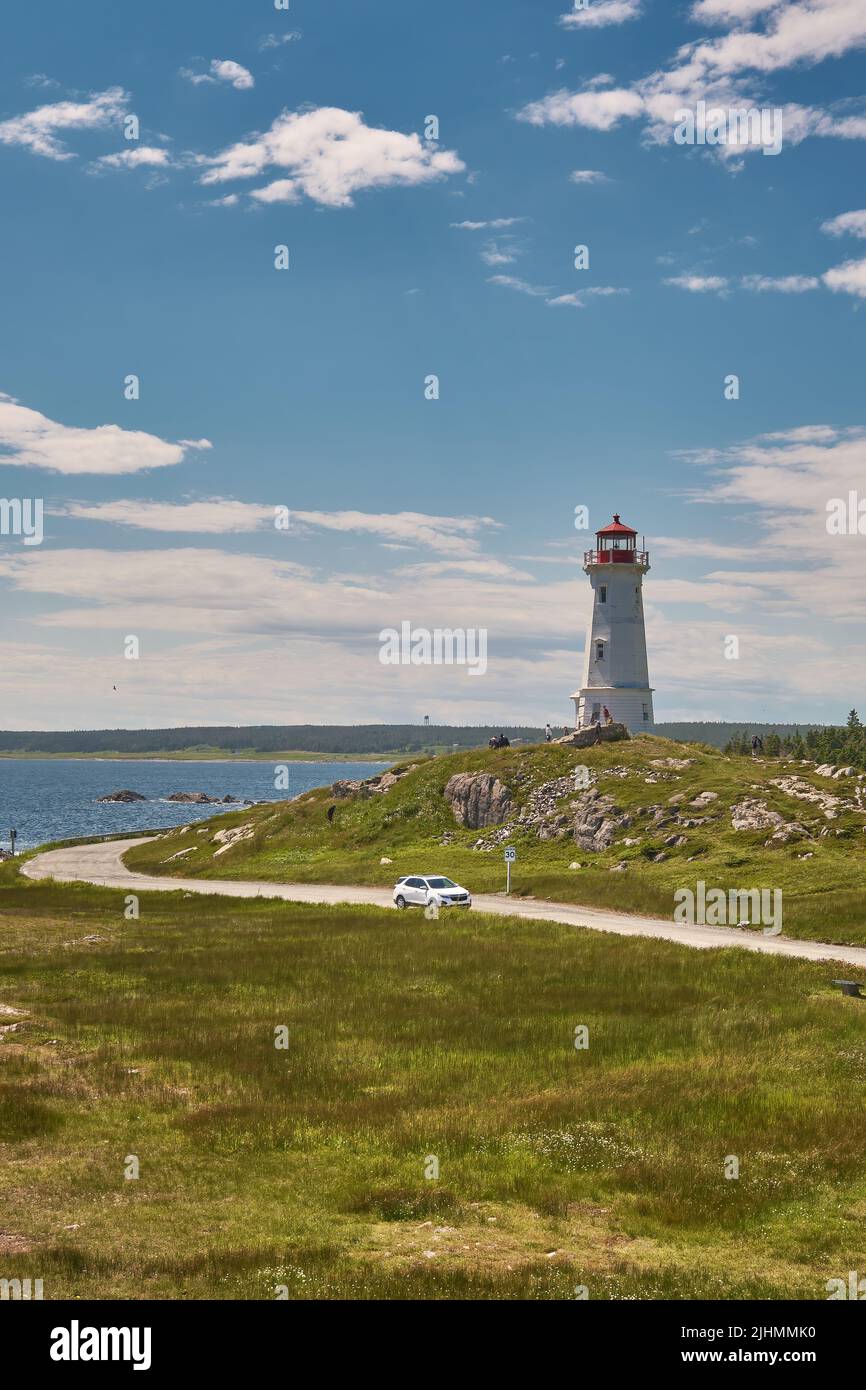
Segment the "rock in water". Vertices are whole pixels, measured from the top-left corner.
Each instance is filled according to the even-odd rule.
[[[492,774],[463,772],[451,777],[445,787],[443,794],[457,822],[472,830],[500,824],[511,814],[514,808],[511,796],[507,788]]]
[[[212,797],[203,792],[177,792],[167,796],[166,801],[175,802],[199,804],[220,804],[220,799],[217,797]]]
[[[145,796],[133,790],[127,789],[121,789],[110,794],[97,798],[97,802],[104,803],[125,803],[142,802],[148,799]]]

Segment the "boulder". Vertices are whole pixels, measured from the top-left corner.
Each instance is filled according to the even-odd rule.
[[[770,829],[775,830],[785,824],[784,818],[779,813],[768,808],[766,803],[754,798],[747,798],[732,807],[732,825],[734,830],[759,830]]]
[[[508,818],[514,809],[512,798],[507,788],[493,774],[481,772],[477,773],[464,772],[453,775],[445,786],[443,794],[457,822],[470,829],[478,829],[500,824]]]
[[[97,798],[97,802],[104,803],[129,803],[142,802],[148,800],[145,796],[133,790],[127,789],[122,789]]]
[[[331,795],[337,798],[346,798],[356,795],[369,796],[369,788],[367,783],[357,780],[339,780],[331,785]]]
[[[615,723],[605,726],[599,725],[578,729],[552,741],[557,744],[580,748],[592,746],[598,743],[627,740],[631,737],[626,726],[620,723]]]
[[[211,837],[212,843],[216,843],[221,847],[214,851],[213,857],[217,857],[228,851],[234,845],[242,841],[250,839],[255,833],[256,826],[254,822],[248,822],[239,826],[219,830]]]
[[[175,802],[189,804],[220,804],[220,798],[216,797],[212,797],[203,792],[177,792],[167,796],[165,799],[170,802]]]
[[[620,820],[616,817],[617,808],[611,796],[599,793],[596,788],[591,788],[580,797],[575,804],[574,841],[580,848],[595,852],[603,851],[610,847],[620,827]]]

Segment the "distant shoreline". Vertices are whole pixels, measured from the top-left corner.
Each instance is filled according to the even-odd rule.
[[[235,763],[253,762],[352,763],[364,762],[393,763],[398,757],[407,755],[360,753],[356,754],[336,753],[315,753],[299,751],[231,753],[227,751],[219,754],[180,750],[176,752],[123,753],[119,752],[79,753],[56,753],[35,751],[21,752],[0,752],[0,761],[44,760],[61,761],[111,762],[115,761],[164,762]]]

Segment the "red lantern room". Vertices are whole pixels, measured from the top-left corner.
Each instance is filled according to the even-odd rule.
[[[637,532],[621,522],[620,514],[614,514],[613,521],[596,533],[596,549],[586,553],[585,564],[607,564],[616,563],[638,565],[648,568],[648,555],[644,549],[637,550]]]

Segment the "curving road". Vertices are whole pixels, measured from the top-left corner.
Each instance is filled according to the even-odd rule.
[[[150,837],[77,846],[45,852],[22,865],[22,873],[34,880],[51,879],[63,882],[82,882],[129,891],[185,892],[243,898],[265,897],[305,903],[393,906],[391,888],[318,884],[290,884],[261,881],[236,881],[152,876],[134,872],[124,865],[121,855]],[[833,960],[866,969],[866,948],[766,936],[746,930],[675,924],[671,921],[601,909],[490,894],[473,896],[473,909],[502,915],[549,921],[615,933],[619,935],[659,938],[698,948],[738,947],[773,955],[816,961]]]

